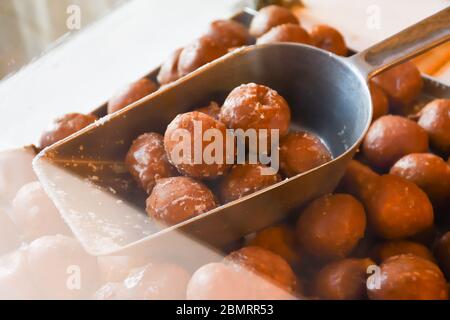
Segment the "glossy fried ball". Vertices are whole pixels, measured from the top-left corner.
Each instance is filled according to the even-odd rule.
[[[183,174],[191,177],[203,179],[212,179],[223,175],[229,168],[230,159],[234,156],[234,150],[228,152],[226,140],[233,139],[228,133],[223,123],[204,113],[195,111],[179,115],[168,125],[164,138],[165,149],[170,162]],[[209,141],[205,136],[210,134]]]
[[[375,246],[373,250],[373,258],[378,262],[382,262],[392,257],[397,255],[408,254],[412,254],[419,257],[426,259],[432,262],[435,262],[433,255],[429,249],[423,245],[419,243],[411,241],[399,240],[397,241],[390,241],[384,242]]]
[[[432,145],[436,150],[447,155],[450,155],[450,99],[439,99],[431,102],[421,111],[421,115],[418,124],[427,131]]]
[[[234,89],[229,95],[222,106],[219,118],[228,128],[235,129],[241,129],[245,131],[249,129],[253,129],[257,130],[264,129],[268,130],[268,135],[272,129],[278,130],[280,138],[286,135],[289,129],[291,117],[291,112],[288,104],[285,99],[274,90],[262,85],[252,83],[242,85]]]
[[[370,163],[372,165],[379,168],[386,169],[390,167],[397,161],[404,156],[411,153],[423,153],[428,151],[428,137],[426,131],[413,121],[399,116],[388,115],[380,118],[372,124],[364,140],[362,149],[364,154]]]
[[[323,144],[321,140],[311,133],[303,132],[291,132],[281,139],[280,146],[280,166],[282,171],[285,176],[290,177],[306,172],[332,160],[332,156],[327,147]]]
[[[184,48],[180,54],[178,62],[178,75],[182,77],[196,70],[202,66],[219,58],[226,54],[228,50],[208,36],[203,36],[190,44]]]
[[[365,201],[371,196],[380,176],[376,173],[369,167],[356,160],[352,160],[347,167],[347,169],[341,181],[340,186],[344,190],[354,196],[361,201]]]
[[[143,78],[129,85],[123,89],[113,97],[109,100],[107,108],[108,110],[108,114],[110,114],[120,110],[137,101],[158,90],[158,85],[153,81],[147,78]]]
[[[45,148],[75,133],[79,131],[97,120],[97,118],[93,115],[87,115],[76,113],[70,113],[72,114],[67,114],[62,117],[56,119],[48,129],[44,131],[40,139],[40,148]]]
[[[250,34],[257,38],[261,36],[275,27],[280,25],[287,24],[299,24],[299,20],[290,10],[283,7],[278,6],[274,5],[270,5],[261,9],[253,19],[250,26]]]
[[[450,202],[450,166],[441,158],[433,154],[427,153],[418,153],[416,154],[410,154],[402,158],[391,168],[390,173],[401,177],[417,185],[425,192],[436,207],[441,207],[445,206],[446,202]]]
[[[150,194],[158,179],[172,177],[177,175],[177,171],[168,161],[164,147],[164,139],[160,134],[154,133],[147,133],[138,137],[133,143],[126,156],[125,163],[132,176],[145,191]]]
[[[266,249],[258,247],[245,247],[237,251],[234,251],[224,258],[224,264],[235,264],[245,268],[249,271],[253,272],[262,277],[274,282],[278,286],[291,292],[295,292],[297,288],[297,278],[290,266],[282,257]]]
[[[315,25],[311,31],[311,36],[315,45],[316,46],[324,50],[329,51],[341,56],[346,56],[348,52],[347,46],[345,40],[343,36],[339,31],[332,27],[327,25]]]
[[[280,256],[288,262],[292,266],[296,266],[300,265],[301,257],[299,251],[297,247],[296,238],[294,230],[285,225],[276,226],[267,228],[259,232],[248,242],[248,246],[254,246],[263,248],[268,250]]]
[[[223,203],[228,203],[268,187],[281,181],[281,175],[274,173],[268,167],[257,164],[245,164],[243,165],[235,165],[227,175],[223,177],[219,187],[220,198]]]
[[[440,269],[433,263],[428,260],[412,255],[398,255],[390,258],[381,264],[381,273],[379,277],[380,287],[372,286],[368,289],[369,298],[373,300],[444,300],[448,299],[448,290],[446,281]]]
[[[257,44],[277,43],[284,42],[301,43],[311,45],[314,43],[307,31],[297,24],[284,24],[275,27],[263,35],[257,40]]]
[[[434,217],[432,206],[426,194],[418,187],[414,184],[400,177],[392,175],[384,175],[379,178],[375,187],[367,197],[364,202],[371,227],[377,235],[385,239],[402,239],[416,235],[426,230],[432,226]]]
[[[220,112],[221,108],[220,107],[216,102],[212,101],[211,101],[209,105],[204,107],[199,108],[194,111],[196,111],[204,113],[214,118],[214,119],[218,119]]]
[[[216,42],[222,46],[226,48],[231,48],[240,47],[245,45],[249,42],[250,36],[248,29],[242,24],[238,22],[231,20],[216,20],[209,25],[209,28],[206,34],[210,37]]]
[[[383,89],[386,94],[387,94],[394,112],[405,115],[411,112],[413,102],[420,94],[423,88],[423,81],[420,73],[416,66],[411,62],[406,62],[391,69],[373,78],[373,81]]]
[[[361,203],[352,196],[344,194],[337,194],[333,195],[326,195],[312,202],[302,213],[297,223],[297,237],[301,246],[308,254],[324,260],[344,258],[350,253],[364,236],[366,225],[366,217],[364,209]]]
[[[314,282],[314,293],[322,299],[331,300],[358,300],[365,299],[367,295],[366,290],[366,282],[369,275],[367,271],[370,266],[376,265],[371,259],[361,259],[347,258],[330,263],[320,270],[316,276]]]
[[[389,102],[387,97],[383,90],[377,85],[372,81],[369,83],[369,87],[371,95],[373,108],[373,121],[387,114],[389,110]]]
[[[447,277],[447,279],[450,278],[450,231],[449,231],[439,238],[435,246],[433,251],[437,260],[438,260],[439,265]]]
[[[179,58],[181,53],[183,50],[183,48],[179,48],[173,52],[163,64],[157,76],[157,80],[161,85],[165,85],[175,81],[179,79],[178,68]]]
[[[217,207],[217,203],[213,194],[205,185],[190,178],[186,177],[172,177],[158,180],[150,196],[147,200],[147,206],[146,211],[151,218],[169,225],[174,225],[198,215],[209,211]]]

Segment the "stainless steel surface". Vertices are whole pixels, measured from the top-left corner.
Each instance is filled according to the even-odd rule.
[[[342,58],[312,47],[294,44],[277,44],[245,48],[224,57],[202,68],[169,86],[118,112],[43,151],[34,162],[34,167],[49,193],[67,221],[88,251],[94,254],[106,254],[146,247],[147,251],[158,250],[159,244],[170,242],[170,238],[182,232],[215,247],[222,247],[242,237],[285,218],[293,211],[309,201],[334,189],[358,147],[370,123],[372,108],[370,95],[364,75],[359,74],[348,58]],[[144,196],[132,182],[123,167],[122,161],[133,139],[142,133],[152,131],[163,133],[167,125],[176,115],[190,110],[212,100],[222,102],[228,92],[238,85],[249,82],[264,84],[278,90],[291,104],[294,126],[304,128],[317,134],[323,139],[335,156],[334,160],[320,167],[170,228],[161,231],[145,215],[143,202]],[[172,249],[179,252],[179,246]]]

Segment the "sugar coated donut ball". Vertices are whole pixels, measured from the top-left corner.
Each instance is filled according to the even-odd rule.
[[[246,164],[242,165],[235,165],[227,175],[222,180],[219,187],[220,193],[220,198],[223,203],[230,202],[264,189],[281,181],[281,177],[276,173],[271,172],[268,167],[258,164]]]
[[[275,27],[263,35],[257,40],[257,44],[277,43],[284,42],[300,43],[309,45],[313,45],[313,41],[307,31],[297,24],[284,24]]]
[[[79,131],[89,125],[93,123],[97,120],[96,116],[92,115],[87,115],[76,113],[71,113],[56,119],[49,128],[45,130],[40,139],[40,148],[45,148]]]
[[[44,190],[40,182],[36,181],[24,185],[18,192],[12,203],[12,207],[11,218],[23,236],[27,240],[33,240],[45,235],[54,235],[61,234],[70,235],[71,233],[55,206]]]
[[[302,213],[297,223],[297,237],[302,248],[309,254],[321,259],[337,259],[346,257],[356,246],[360,240],[364,237],[366,225],[366,217],[364,208],[360,202],[350,195],[342,194],[337,194],[333,195],[326,195],[312,202]]]
[[[444,300],[448,299],[448,290],[446,281],[441,271],[435,264],[430,261],[414,255],[398,255],[390,258],[381,264],[381,274],[379,275],[380,287],[369,287],[368,292],[369,298],[375,300]]]
[[[288,9],[276,5],[273,5],[262,8],[253,19],[251,23],[250,30],[250,34],[255,37],[259,37],[269,31],[273,28],[280,25],[287,24],[299,24],[298,18]]]
[[[153,81],[147,78],[143,78],[129,85],[123,89],[112,98],[108,101],[108,114],[110,114],[120,110],[137,101],[145,97],[158,90],[158,85]]]
[[[378,262],[382,262],[394,256],[404,254],[412,254],[425,259],[435,262],[433,255],[429,249],[423,245],[419,243],[411,241],[401,240],[395,241],[388,241],[377,245],[373,250],[373,254],[374,259]]]
[[[370,224],[375,233],[382,238],[390,240],[407,238],[418,234],[426,230],[432,226],[434,217],[432,206],[426,194],[418,187],[414,184],[402,178],[392,175],[384,175],[378,179],[376,186],[366,200],[365,203]]]
[[[142,256],[101,256],[97,258],[99,270],[100,280],[104,283],[115,283],[123,281],[129,274],[133,270],[145,266],[147,263],[147,259]]]
[[[234,149],[228,154],[227,141],[233,137],[228,133],[224,124],[210,116],[204,113],[195,111],[179,115],[168,125],[164,138],[165,149],[170,162],[183,174],[190,177],[211,179],[222,175],[230,168],[228,157],[234,156]]]
[[[183,48],[178,48],[180,49],[175,50],[163,64],[157,76],[157,80],[161,85],[165,85],[175,81],[179,79],[178,68],[179,58],[181,53],[183,50]]]
[[[430,138],[431,145],[438,151],[449,156],[450,152],[450,99],[439,99],[431,102],[421,111],[421,115],[418,124],[427,131]]]
[[[177,175],[177,170],[169,163],[164,146],[164,139],[160,134],[154,133],[147,133],[138,137],[133,143],[126,157],[125,162],[132,176],[145,191],[150,194],[158,179],[171,177]]]
[[[291,132],[282,139],[280,143],[280,166],[282,171],[285,176],[290,177],[306,172],[332,160],[332,156],[330,152],[320,139],[311,133],[303,132]]]
[[[387,115],[376,120],[371,126],[364,140],[362,151],[372,166],[383,168],[389,168],[402,157],[411,153],[422,153],[427,152],[429,147],[427,132],[413,121],[399,116]]]
[[[322,299],[331,300],[360,300],[366,298],[366,282],[369,275],[367,271],[370,266],[375,266],[375,263],[369,259],[362,259],[348,258],[332,262],[321,269],[316,276],[314,282],[314,293]]]
[[[147,201],[147,212],[150,217],[156,220],[164,223],[168,225],[174,225],[191,218],[211,210],[217,207],[217,203],[213,194],[205,185],[190,178],[186,177],[175,177],[158,180],[156,185]]]
[[[202,66],[219,58],[226,54],[228,52],[227,48],[221,45],[208,36],[203,36],[190,44],[184,48],[180,54],[178,62],[178,75],[181,77],[186,75],[196,70]]]
[[[345,40],[343,36],[339,31],[332,27],[327,25],[317,25],[312,28],[311,32],[311,36],[314,43],[317,47],[322,49],[337,54],[335,55],[346,56],[348,52]]]
[[[231,20],[216,20],[211,23],[206,34],[216,42],[222,46],[226,48],[231,48],[240,47],[245,45],[249,42],[250,36],[249,32],[246,27],[242,24],[238,22]]]
[[[91,295],[98,282],[98,267],[96,258],[87,254],[75,239],[60,235],[55,236],[46,236],[35,240],[29,245],[28,254],[28,261],[31,272],[31,277],[34,283],[46,298],[55,299],[74,299],[85,298]]]

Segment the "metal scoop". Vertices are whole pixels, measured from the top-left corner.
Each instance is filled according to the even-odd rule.
[[[293,211],[317,197],[333,191],[342,176],[347,165],[354,155],[371,122],[372,104],[367,82],[369,78],[424,51],[450,39],[450,7],[351,58],[343,58],[310,46],[295,44],[273,44],[243,48],[205,66],[161,90],[117,113],[102,119],[89,127],[41,152],[34,162],[34,168],[49,194],[76,235],[90,253],[100,255],[144,248],[146,252],[165,250],[173,243],[173,251],[184,252],[179,242],[172,242],[173,235],[186,234],[217,248],[223,248],[243,236],[259,230],[285,218]],[[334,156],[334,160],[315,169],[172,227],[161,230],[145,215],[145,194],[134,184],[123,165],[123,160],[133,140],[144,132],[163,132],[176,115],[190,111],[213,100],[221,102],[232,89],[242,84],[251,82],[266,85],[278,91],[289,103],[292,109],[294,126],[316,133],[328,146]]]

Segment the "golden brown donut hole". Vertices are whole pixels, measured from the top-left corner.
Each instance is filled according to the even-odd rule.
[[[143,98],[158,90],[158,85],[153,81],[147,78],[143,78],[129,85],[123,89],[113,97],[109,100],[107,108],[108,110],[108,114],[114,113]]]
[[[158,179],[171,177],[177,175],[177,171],[168,161],[164,147],[164,139],[160,134],[154,133],[147,133],[138,137],[133,143],[126,156],[125,163],[132,176],[141,187],[149,194],[150,194]]]
[[[437,260],[438,260],[439,265],[447,277],[447,279],[450,279],[450,231],[440,237],[436,243],[433,251]]]
[[[437,207],[445,206],[446,202],[450,202],[450,166],[441,158],[433,154],[427,153],[419,153],[415,154],[410,154],[402,158],[391,168],[390,173],[396,175],[416,184],[418,186],[428,195],[433,204]]]
[[[272,5],[261,9],[253,19],[251,23],[250,30],[251,35],[257,38],[261,36],[275,27],[280,25],[287,24],[299,24],[298,18],[288,9],[276,5]]]
[[[196,70],[202,66],[219,58],[226,54],[228,50],[208,36],[203,36],[190,44],[184,48],[180,54],[178,62],[178,74],[180,78]]]
[[[398,255],[390,258],[381,264],[380,284],[379,288],[372,287],[368,289],[369,298],[373,300],[444,300],[448,299],[448,290],[446,281],[441,271],[435,264],[430,261],[414,255]]]
[[[409,114],[412,110],[412,104],[414,101],[420,94],[423,88],[423,81],[420,72],[414,64],[410,62],[406,62],[397,66],[374,77],[373,81],[382,88],[387,95],[394,112],[405,115]]]
[[[177,224],[183,221],[209,211],[217,207],[216,199],[210,189],[203,184],[191,178],[185,177],[173,177],[158,180],[150,196],[147,200],[147,206],[146,211],[150,217],[169,226]]]
[[[179,115],[168,125],[164,138],[165,149],[170,162],[183,174],[194,178],[209,179],[215,178],[224,174],[231,167],[227,163],[227,146],[226,141],[231,138],[228,137],[225,125],[219,121],[202,112],[195,111]],[[222,143],[218,143],[222,149],[222,156],[217,155],[217,160],[214,150],[210,149],[214,146],[215,137],[210,142],[203,139],[205,132],[212,129],[222,137]],[[189,139],[187,143],[191,145],[191,154],[186,154],[189,150],[182,148],[184,144],[183,139]],[[196,161],[195,153],[197,152],[201,157],[200,161]],[[189,133],[188,137],[179,136],[184,132]],[[196,138],[201,140],[196,143]],[[206,157],[211,156],[211,159],[204,158]],[[211,150],[210,154],[207,150]],[[234,156],[231,153],[230,157]]]
[[[214,118],[214,119],[218,119],[220,112],[221,108],[216,102],[212,101],[211,101],[209,105],[207,106],[196,109],[195,111],[204,113]]]
[[[76,113],[71,113],[56,119],[49,128],[45,130],[41,136],[40,141],[40,148],[45,148],[79,131],[97,120],[97,118],[93,115],[87,115]]]
[[[429,135],[431,144],[437,151],[447,155],[450,154],[450,99],[439,99],[431,102],[421,111],[421,115],[418,124],[427,131],[428,135]]]
[[[281,181],[280,175],[268,172],[264,174],[264,170],[268,170],[268,167],[258,164],[244,164],[242,165],[235,165],[228,174],[223,177],[219,187],[220,198],[223,203],[228,203],[266,188]]]
[[[389,110],[389,103],[388,99],[386,95],[381,88],[372,81],[369,84],[369,88],[370,90],[373,108],[373,121],[387,114]]]
[[[157,80],[161,85],[165,85],[175,81],[179,79],[178,68],[179,58],[181,53],[183,50],[183,48],[178,48],[180,49],[175,50],[162,65],[159,72],[157,76]]]
[[[325,260],[344,258],[353,250],[360,240],[364,237],[366,225],[366,217],[364,208],[360,202],[350,195],[342,194],[337,194],[333,195],[326,195],[312,202],[301,214],[297,223],[297,237],[301,247],[306,252],[312,256]]]
[[[376,120],[371,126],[364,140],[362,149],[365,156],[372,165],[382,169],[386,169],[390,167],[403,156],[412,153],[423,153],[428,151],[428,137],[426,132],[415,122],[406,118],[398,116],[386,115]]]
[[[321,269],[315,277],[314,285],[314,294],[322,299],[331,300],[359,300],[367,298],[366,287],[366,283],[368,275],[367,271],[370,265],[376,265],[371,259],[361,259],[347,258],[330,263]]]
[[[337,54],[335,55],[346,56],[348,52],[344,37],[342,35],[339,31],[332,27],[327,25],[317,25],[312,28],[311,32],[311,36],[314,43],[317,47],[322,49]]]
[[[372,254],[374,260],[380,263],[394,256],[405,254],[412,254],[419,257],[426,259],[432,262],[436,262],[431,252],[428,248],[421,244],[413,241],[398,240],[396,241],[387,241],[379,244],[374,247]]]
[[[260,276],[268,279],[282,288],[291,292],[295,292],[297,289],[297,278],[290,266],[282,257],[268,250],[258,247],[245,247],[237,251],[234,251],[224,258],[224,264],[235,264],[245,268],[249,271],[256,273]]]
[[[261,44],[276,43],[284,42],[301,43],[311,45],[314,43],[307,31],[301,27],[297,24],[284,24],[273,28],[269,31],[263,35],[257,40],[257,44]]]
[[[377,235],[387,240],[402,239],[416,235],[430,228],[433,224],[434,215],[432,206],[426,194],[418,187],[414,184],[400,177],[392,175],[385,175],[378,178],[377,182],[371,193],[366,196],[364,203],[367,210],[370,226]]]
[[[312,134],[307,132],[291,132],[281,139],[280,146],[280,164],[281,170],[285,176],[292,177],[308,171],[326,163],[332,160],[332,155],[328,149],[319,138]]]
[[[245,45],[249,42],[250,36],[248,29],[242,24],[238,22],[231,20],[216,20],[210,24],[206,35],[213,39],[217,43],[222,46],[228,49],[233,48],[240,47]]]

